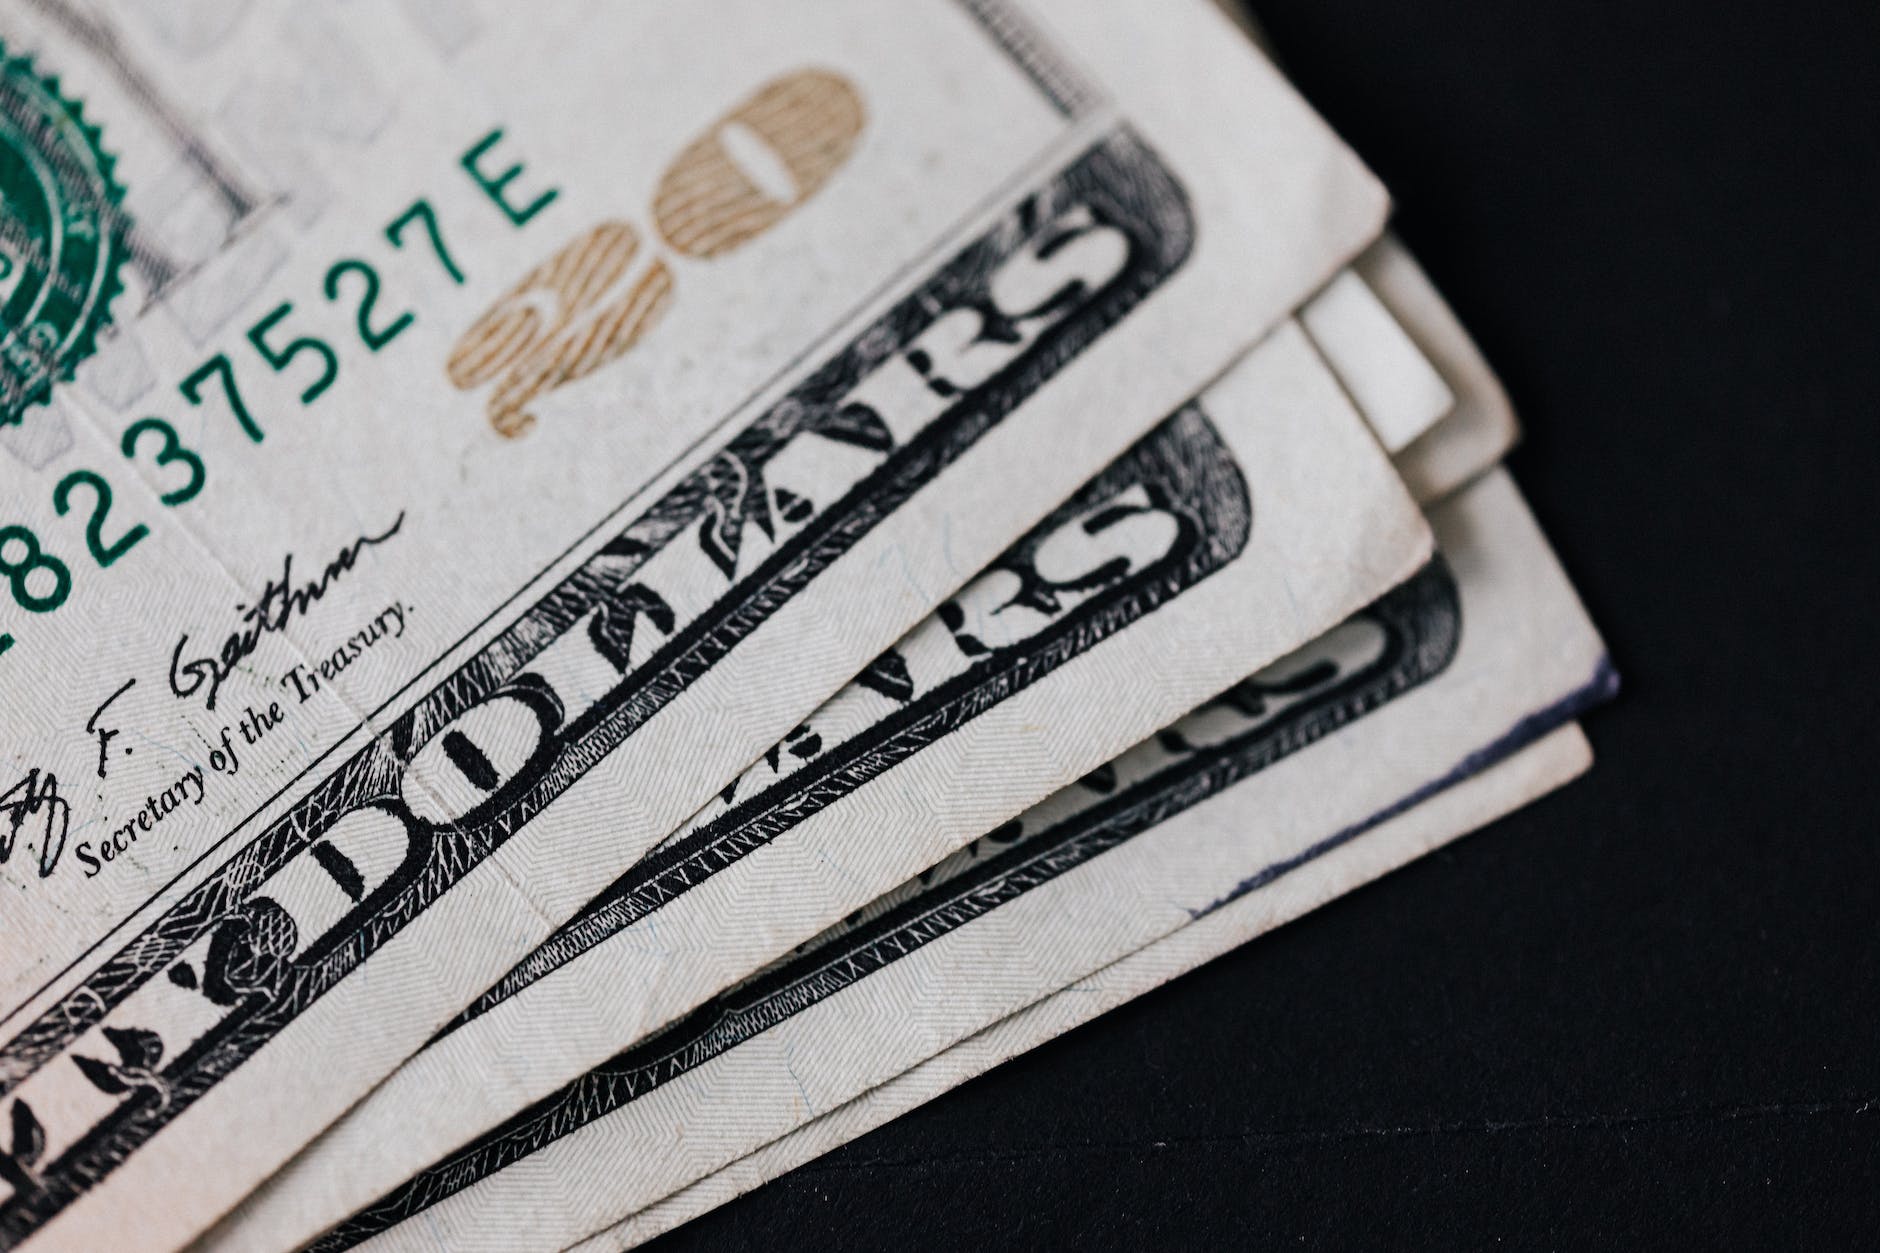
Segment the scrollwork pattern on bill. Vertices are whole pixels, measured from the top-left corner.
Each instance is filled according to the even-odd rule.
[[[910,666],[909,649],[889,650],[843,696],[887,711],[839,744],[824,746],[814,727],[803,728],[732,784],[716,806],[637,865],[467,1009],[453,1027],[484,1012],[891,768],[1237,558],[1246,545],[1253,506],[1232,455],[1197,405],[1176,414],[1052,514],[919,630],[951,642]],[[1002,641],[980,637],[966,607],[978,600],[994,606],[991,617],[1012,634]],[[782,777],[741,800],[738,789],[767,775]]]
[[[1312,644],[1240,683],[1189,716],[961,851],[762,973],[507,1120],[489,1134],[409,1181],[312,1246],[323,1253],[352,1247],[591,1123],[977,918],[1090,860],[1372,712],[1442,673],[1455,656],[1463,625],[1456,579],[1439,557],[1417,575]]]
[[[1194,234],[1185,195],[1151,150],[1120,127],[1034,191],[729,440],[720,452],[623,530],[420,701],[0,1051],[0,1087],[14,1095],[12,1119],[37,1122],[31,1091],[47,1066],[71,1063],[112,1103],[89,1125],[39,1134],[56,1152],[8,1159],[12,1195],[0,1207],[0,1239],[18,1240],[70,1203],[336,985],[959,455],[1182,266]],[[189,1005],[170,1019],[132,1018],[118,1007],[150,986]],[[711,603],[687,618],[661,587],[722,588]],[[794,477],[793,447],[839,445],[844,457],[815,457],[816,477]],[[115,1062],[71,1051],[88,1032],[119,1050]],[[606,680],[558,687],[558,675]]]

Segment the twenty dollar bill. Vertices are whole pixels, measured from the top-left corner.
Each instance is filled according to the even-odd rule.
[[[475,3],[372,7],[341,30],[317,7],[259,2],[234,18],[40,0],[6,9],[0,104],[7,170],[5,379],[0,405],[0,684],[9,714],[0,801],[8,944],[0,961],[0,1245],[175,1247],[199,1232],[1044,513],[1229,363],[1377,234],[1385,206],[1378,187],[1270,69],[1230,43],[1201,5],[1015,0],[558,6],[543,14]]]
[[[1289,325],[1097,476],[764,757],[644,861],[627,872],[247,1202],[221,1233],[226,1248],[295,1246],[570,1080],[1109,759],[1284,650],[1281,639],[1319,633],[1412,572],[1429,553],[1426,527],[1299,327]],[[1323,432],[1319,454],[1295,457],[1300,424]]]

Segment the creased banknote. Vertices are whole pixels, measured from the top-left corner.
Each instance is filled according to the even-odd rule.
[[[281,2],[146,6],[28,0],[5,9],[0,84],[7,340],[0,394],[0,676],[10,717],[0,780],[9,943],[0,962],[0,1099],[10,1136],[0,1157],[0,1245],[169,1247],[187,1241],[1049,509],[1221,370],[1378,233],[1382,190],[1288,88],[1198,4],[1037,0],[516,6],[435,2],[330,10]]]
[[[1366,882],[1571,780],[1591,765],[1591,751],[1575,725],[1559,729],[1291,874],[1285,875],[912,1067],[907,1071],[572,1247],[580,1253],[611,1253],[638,1245],[848,1142],[1016,1055],[1038,1045],[1320,904],[1346,884]],[[1516,428],[1504,392],[1466,335],[1400,244],[1388,234],[1357,263],[1367,275],[1380,276],[1416,340],[1445,361],[1455,381],[1456,407],[1442,422],[1443,434],[1426,437],[1395,462],[1419,486],[1423,499],[1439,499],[1478,475],[1512,443]]]
[[[1298,326],[1287,326],[1094,479],[796,730],[473,1005],[471,1011],[305,1150],[225,1225],[228,1248],[297,1245],[489,1128],[1108,759],[1283,651],[1297,635],[1315,636],[1414,571],[1429,554],[1427,529],[1375,443]],[[1288,455],[1298,423],[1328,429],[1311,458]]]
[[[639,1245],[855,1139],[1017,1055],[1042,1044],[1315,907],[1338,893],[1340,883],[1364,883],[1450,840],[1480,828],[1579,776],[1592,764],[1591,750],[1576,723],[1567,725],[1316,860],[1311,867],[1271,882],[948,1048],[890,1080],[571,1248],[572,1253],[616,1253]]]
[[[926,872],[684,1021],[590,1071],[407,1183],[329,1235],[319,1247],[344,1248],[371,1237],[372,1247],[553,1248],[632,1214],[1044,996],[1229,903],[1260,891],[1567,721],[1613,688],[1602,645],[1506,476],[1498,473],[1459,493],[1433,514],[1443,558],[1351,620]]]
[[[220,1230],[212,1245],[283,1244],[321,1229],[561,1080],[586,1068],[578,1049],[598,1060],[626,1042],[618,1016],[593,1015],[594,987],[605,1003],[618,1002],[622,982],[645,981],[654,967],[638,949],[645,927],[622,939],[625,962],[636,971],[590,959],[548,995],[519,993],[780,834],[749,820],[682,858],[671,856],[637,869],[476,1003],[447,1046],[420,1056],[300,1156]],[[1364,397],[1364,415],[1373,429],[1396,429],[1399,447],[1455,404],[1448,387],[1362,280],[1341,278],[1307,306],[1301,324],[1319,328],[1314,340],[1349,393]],[[712,823],[727,829],[730,799],[761,789],[802,763],[840,759],[830,719],[857,705],[910,719],[916,687],[900,652],[882,658],[844,700],[808,719],[732,789],[731,798],[688,823],[686,835]],[[643,1022],[700,1002],[732,974],[752,970],[791,943],[758,926],[771,877],[761,859],[718,886],[745,903],[737,915],[741,931],[765,940],[756,950],[730,933],[691,941],[716,956],[715,973],[670,980],[637,1004]],[[819,848],[818,859],[845,868],[839,882],[793,892],[798,936],[814,929],[801,907],[822,899],[826,918],[866,899],[870,882],[855,874],[856,852]],[[901,862],[876,862],[874,883],[897,880],[940,855],[930,840],[894,849]],[[1106,688],[1078,693],[1079,729],[1067,735],[1086,763],[1108,755],[1081,727],[1112,693]],[[1000,667],[980,663],[981,691],[1002,674],[1010,691],[1025,680],[1025,655],[1008,649]],[[1166,619],[1135,625],[1139,644],[1154,653],[1167,652]],[[1026,742],[1055,729],[1047,718],[1023,717]],[[870,771],[851,766],[835,779],[845,787],[868,781]],[[680,910],[671,909],[656,923],[661,938],[674,935]],[[958,825],[954,842],[986,826],[984,814]],[[768,807],[774,814],[806,809],[803,800],[780,799]],[[1212,632],[1206,650],[1218,657],[1231,632]],[[1185,708],[1179,697],[1160,689],[1160,710]],[[830,790],[828,780],[797,775],[797,784]],[[1026,776],[1016,767],[1004,778],[1008,789]],[[886,816],[870,815],[861,827],[879,828]],[[882,685],[889,671],[903,679],[898,687]],[[1245,668],[1230,657],[1223,664],[1227,674]],[[707,910],[705,924],[722,929],[722,920]],[[1030,792],[1042,796],[1034,765]],[[852,746],[863,741],[852,731],[843,738]],[[414,1121],[411,1110],[438,1111]],[[500,1005],[502,1015],[480,1017]]]

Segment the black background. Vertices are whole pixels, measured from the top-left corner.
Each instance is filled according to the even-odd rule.
[[[1880,831],[1874,802],[1880,681],[1874,533],[1880,481],[1880,4],[1563,4],[1529,0],[1260,0],[1255,7],[1302,90],[1392,187],[1402,233],[1502,374],[1528,429],[1511,465],[1608,639],[1627,686],[1587,723],[1599,763],[1568,790],[1214,963],[681,1230],[659,1250],[1164,1244],[1579,1247],[1588,1245],[1876,1247],[1880,1201]]]

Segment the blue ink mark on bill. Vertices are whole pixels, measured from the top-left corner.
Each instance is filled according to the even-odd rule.
[[[1615,698],[1619,689],[1619,676],[1609,656],[1602,656],[1588,682],[1559,700],[1519,719],[1508,731],[1469,754],[1448,771],[1373,814],[1338,831],[1290,857],[1269,864],[1208,905],[1189,911],[1191,921],[1200,919],[1314,861],[1351,840],[1498,763],[1597,706]]]

